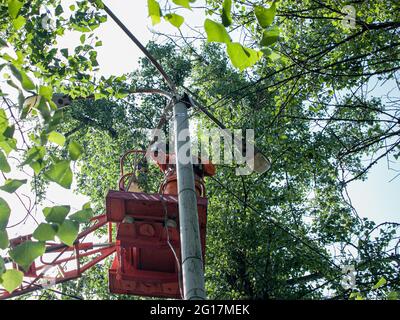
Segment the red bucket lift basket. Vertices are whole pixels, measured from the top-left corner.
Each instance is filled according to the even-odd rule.
[[[174,195],[151,194],[119,191],[109,191],[106,200],[107,221],[117,223],[117,252],[109,272],[109,285],[111,293],[170,298],[181,298],[179,273],[180,254],[178,197]],[[204,260],[207,211],[207,199],[198,197],[198,205],[199,223],[203,256]]]

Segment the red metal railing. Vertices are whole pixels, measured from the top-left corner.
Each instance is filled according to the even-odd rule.
[[[3,289],[0,289],[0,299],[5,299],[18,296],[48,287],[48,283],[43,284],[40,280],[47,280],[52,285],[79,278],[83,273],[115,252],[116,252],[116,246],[112,241],[112,224],[107,221],[106,215],[100,215],[92,218],[93,225],[81,232],[78,236],[73,246],[70,247],[60,243],[46,243],[46,247],[45,254],[32,263],[28,271],[24,273],[25,276],[22,285],[11,293]],[[107,224],[108,223],[108,244],[96,244],[92,242],[85,242],[85,238],[89,235]],[[15,246],[31,238],[31,234],[27,236],[23,236],[10,240],[11,245]],[[49,277],[47,272],[52,268],[57,268],[57,275]],[[91,257],[88,262],[83,263],[80,259],[84,257]],[[76,262],[73,268],[69,262]],[[17,264],[13,263],[14,268],[18,268]]]

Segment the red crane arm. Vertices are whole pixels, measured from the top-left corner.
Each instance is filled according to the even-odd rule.
[[[3,289],[0,289],[0,300],[18,296],[38,290],[44,289],[55,284],[61,283],[78,278],[86,271],[112,254],[116,251],[116,245],[112,241],[112,224],[107,222],[107,215],[100,215],[92,218],[93,225],[83,231],[79,234],[72,247],[59,243],[46,243],[46,247],[45,254],[32,263],[28,271],[24,272],[24,280],[20,287],[10,293]],[[89,235],[107,224],[108,223],[108,237],[109,243],[105,244],[95,244],[92,242],[85,242],[85,238]],[[10,240],[11,245],[15,246],[27,240],[31,239],[32,235],[26,235]],[[48,271],[57,271],[57,275],[49,276]],[[89,259],[84,264],[80,259],[84,257]],[[14,268],[18,267],[11,261],[6,262],[12,263]]]

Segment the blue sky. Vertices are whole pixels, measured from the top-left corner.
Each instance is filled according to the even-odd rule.
[[[375,165],[369,173],[366,181],[356,181],[351,183],[349,187],[349,193],[352,201],[360,216],[369,218],[378,223],[386,221],[400,222],[400,161],[394,161],[393,156],[389,158],[384,158]],[[376,82],[376,78],[371,79],[369,87],[373,88],[368,96],[371,97],[373,96],[382,97],[384,103],[386,101],[386,97],[390,92],[390,96],[400,96],[400,90],[396,85],[394,80],[387,81],[382,85],[375,86]],[[371,159],[366,159],[368,164]],[[396,138],[391,142],[395,142]]]
[[[352,182],[349,188],[349,193],[354,206],[361,217],[367,217],[378,223],[386,221],[400,222],[400,177],[391,182],[390,182],[397,174],[393,171],[388,170],[386,159],[383,159],[372,169],[368,175],[368,179],[364,182],[358,181]]]

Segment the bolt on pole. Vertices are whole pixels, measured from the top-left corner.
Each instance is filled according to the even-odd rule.
[[[179,214],[180,230],[181,252],[183,286],[184,300],[202,300],[206,299],[204,280],[204,275],[202,253],[198,219],[197,200],[197,196],[195,190],[194,176],[190,146],[189,123],[187,105],[179,100],[174,106],[175,147],[178,188]]]

